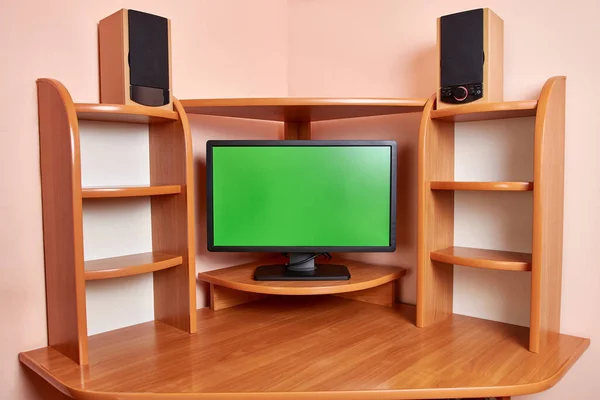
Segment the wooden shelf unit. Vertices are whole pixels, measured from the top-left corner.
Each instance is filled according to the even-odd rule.
[[[187,332],[196,332],[195,265],[193,165],[190,133],[186,113],[175,99],[174,112],[147,107],[95,104],[75,104],[67,90],[59,81],[41,78],[37,82],[38,96],[40,151],[47,309],[48,345],[82,366],[88,364],[88,344],[85,287],[86,280],[114,278],[153,271],[155,308],[155,319]],[[81,174],[79,119],[118,122],[149,123],[150,175],[150,188],[82,189]],[[152,253],[85,262],[83,248],[82,202],[84,198],[116,196],[151,195]]]
[[[262,300],[214,312],[206,308],[198,310],[198,332],[192,336],[159,322],[150,322],[89,337],[90,364],[86,367],[78,366],[51,346],[19,354],[20,361],[66,395],[80,400],[149,399],[180,400],[203,399],[260,399],[335,400],[463,398],[524,395],[543,391],[556,384],[589,346],[589,339],[557,334],[541,354],[530,353],[524,346],[528,339],[528,328],[464,316],[456,315],[426,329],[415,327],[415,306],[399,305],[386,307],[330,296],[273,296]]]
[[[436,97],[432,96],[425,107],[421,120],[419,144],[418,197],[417,326],[424,327],[450,317],[453,311],[453,263],[483,268],[531,271],[531,309],[528,350],[539,353],[559,334],[561,294],[564,160],[565,98],[566,77],[551,77],[545,84],[537,101],[474,104],[435,110]],[[534,150],[534,182],[487,183],[483,182],[469,183],[454,182],[454,122],[526,117],[535,115]],[[453,248],[454,214],[454,190],[507,190],[520,191],[533,189],[533,247],[531,256],[519,253]]]
[[[250,278],[255,265],[279,261],[265,260],[198,274],[198,279],[210,285],[211,308],[195,311],[193,193],[190,136],[184,107],[174,99],[176,118],[119,106],[120,113],[98,107],[76,108],[66,90],[56,81],[38,80],[47,285],[49,346],[19,354],[20,362],[67,396],[81,400],[144,399],[150,395],[163,399],[261,398],[388,399],[512,396],[540,392],[556,384],[589,346],[589,340],[550,331],[539,354],[528,352],[540,330],[557,327],[553,312],[560,303],[560,261],[560,243],[557,231],[545,222],[558,223],[557,204],[542,201],[549,194],[548,176],[562,178],[562,163],[538,169],[549,150],[559,150],[564,126],[564,78],[552,78],[544,88],[539,104],[496,106],[478,113],[477,120],[536,113],[536,172],[533,188],[531,182],[453,182],[454,129],[452,114],[432,118],[435,96],[427,101],[416,99],[251,99],[184,100],[188,112],[210,115],[284,121],[286,139],[310,139],[311,121],[413,112],[424,110],[420,134],[418,282],[417,307],[397,304],[398,281],[406,272],[402,268],[370,265],[348,260],[332,261],[348,265],[353,279],[339,282],[256,282]],[[81,210],[83,198],[112,196],[110,189],[82,190],[79,163],[78,112],[81,118],[104,121],[150,122],[151,187],[116,190],[117,196],[151,195],[153,252],[87,262],[87,276],[83,260]],[[533,255],[452,247],[454,190],[532,191],[536,205]],[[452,314],[452,266],[458,262],[475,267],[533,271],[532,320],[539,319],[532,329]],[[115,278],[154,270],[155,321],[87,337],[85,313],[85,280]],[[69,216],[59,226],[45,221],[56,212]],[[464,118],[471,118],[456,108],[446,110]],[[559,249],[547,254],[548,245],[559,244]],[[440,155],[436,162],[428,155]],[[424,330],[415,326],[432,325]]]

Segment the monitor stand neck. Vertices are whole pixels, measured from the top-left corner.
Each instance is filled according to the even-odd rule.
[[[316,271],[315,262],[315,258],[310,259],[315,254],[311,253],[289,253],[289,260],[287,270],[297,272],[304,272],[308,273]],[[310,260],[303,262],[302,261],[308,259]]]

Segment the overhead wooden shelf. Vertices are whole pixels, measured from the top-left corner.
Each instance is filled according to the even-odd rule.
[[[490,120],[512,118],[530,117],[536,115],[538,100],[531,100],[529,101],[520,101],[487,103],[475,103],[435,110],[431,111],[431,119],[460,122]]]
[[[450,247],[448,248],[431,252],[430,255],[431,260],[437,261],[449,264],[455,264],[472,267],[501,270],[514,271],[531,271],[532,255],[527,253],[512,252],[463,247]]]
[[[82,196],[84,199],[107,198],[112,198],[135,197],[146,196],[165,195],[181,193],[181,185],[164,185],[160,186],[132,186],[110,187],[92,187],[82,188]]]
[[[295,122],[318,121],[397,114],[422,111],[427,99],[377,98],[235,98],[233,99],[189,99],[180,101],[187,113],[239,118],[278,121],[288,121]]]
[[[85,271],[84,275],[86,281],[123,277],[157,271],[177,266],[182,264],[183,260],[181,256],[171,255],[158,252],[150,252],[117,257],[85,261]]]
[[[432,190],[448,190],[471,191],[533,191],[533,182],[470,182],[448,181],[433,181],[429,184]]]
[[[277,296],[216,312],[205,309],[198,310],[198,333],[190,335],[158,321],[145,323],[89,337],[89,366],[82,367],[52,348],[47,347],[19,354],[22,363],[58,389],[76,399],[97,400],[120,398],[146,400],[149,393],[158,398],[175,400],[224,398],[231,399],[279,399],[289,397],[296,399],[408,399],[513,396],[540,392],[556,384],[589,346],[589,339],[557,334],[539,354],[530,353],[525,347],[529,333],[527,328],[458,315],[427,328],[419,328],[414,325],[414,306],[399,305],[391,308],[329,296],[281,297]]]
[[[78,119],[83,120],[112,122],[143,123],[157,123],[173,121],[179,119],[177,112],[154,107],[150,107],[130,105],[104,104],[97,104],[75,103],[75,107]]]
[[[198,273],[198,280],[240,291],[265,294],[288,295],[308,295],[344,293],[368,289],[396,280],[403,276],[406,272],[403,268],[368,264],[347,260],[336,260],[331,263],[347,265],[352,279],[343,281],[254,281],[253,276],[255,268],[260,265],[283,263],[286,260],[276,259],[267,259],[227,268]]]

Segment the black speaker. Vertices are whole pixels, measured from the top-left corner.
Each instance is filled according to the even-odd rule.
[[[444,16],[438,19],[438,59],[439,63],[438,86],[438,108],[443,108],[451,105],[464,104],[476,101],[503,101],[503,21],[494,13],[487,8],[467,11]]]
[[[100,21],[99,26],[100,88],[101,103],[134,104],[172,109],[171,89],[170,21],[162,17],[134,10],[123,9]]]

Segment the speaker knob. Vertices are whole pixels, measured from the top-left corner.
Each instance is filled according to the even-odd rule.
[[[462,101],[466,99],[468,95],[468,91],[464,86],[460,86],[453,89],[453,95],[454,99],[458,101]]]

